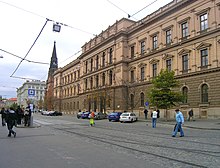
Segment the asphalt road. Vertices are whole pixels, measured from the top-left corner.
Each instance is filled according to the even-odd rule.
[[[33,128],[16,128],[17,134],[17,138],[7,138],[7,131],[5,127],[0,127],[0,168],[51,168],[140,168],[173,168],[211,167],[215,168],[220,166],[220,130],[210,130],[196,129],[184,127],[185,137],[171,137],[173,125],[163,124],[158,121],[157,128],[153,129],[150,124],[146,125],[146,122],[125,123],[113,122],[109,122],[106,120],[97,120],[95,127],[89,127],[89,120],[78,119],[72,116],[43,116],[34,114],[34,123],[40,125]]]

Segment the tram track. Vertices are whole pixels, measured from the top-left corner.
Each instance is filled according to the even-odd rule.
[[[156,157],[170,161],[177,163],[182,163],[180,164],[186,165],[190,167],[197,167],[206,168],[209,166],[205,166],[197,163],[194,163],[176,158],[171,157],[159,154],[141,149],[137,149],[136,147],[132,147],[125,144],[139,145],[140,147],[138,148],[142,148],[142,146],[148,147],[169,149],[174,150],[189,152],[198,154],[203,155],[207,155],[215,157],[220,157],[209,153],[213,151],[208,151],[198,150],[194,151],[189,149],[187,150],[185,150],[182,148],[171,147],[162,145],[148,144],[141,141],[136,142],[136,139],[135,141],[131,139],[126,139],[126,141],[121,140],[120,138],[116,139],[116,135],[114,138],[110,138],[108,137],[106,138],[102,136],[96,136],[92,134],[94,133],[88,132],[83,132],[75,131],[74,129],[70,128],[60,128],[54,127],[52,128],[72,135],[77,135],[77,136],[85,138],[98,142],[120,148],[121,149],[127,150],[131,152],[136,152],[142,155],[148,155]],[[216,152],[217,154],[219,153],[217,152]]]

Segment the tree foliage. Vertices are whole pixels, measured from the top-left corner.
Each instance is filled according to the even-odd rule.
[[[152,80],[153,87],[151,89],[149,94],[148,95],[149,101],[151,106],[158,107],[156,108],[168,109],[174,106],[179,102],[182,101],[183,97],[181,93],[182,92],[177,92],[172,89],[179,87],[179,81],[174,78],[174,71],[162,70],[161,70],[160,74]]]

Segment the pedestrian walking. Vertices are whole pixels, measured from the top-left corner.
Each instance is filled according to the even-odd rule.
[[[4,107],[3,107],[0,112],[1,113],[2,125],[3,126],[7,125],[6,124],[5,118],[6,116],[6,111]]]
[[[191,117],[193,121],[193,109],[190,109],[188,113],[188,120],[189,122]]]
[[[13,108],[12,107],[7,111],[6,115],[6,119],[7,127],[9,132],[8,133],[8,137],[11,137],[11,134],[15,135],[13,136],[16,137],[16,133],[13,129],[14,126],[16,126],[16,121],[17,117],[15,112]]]
[[[94,120],[95,116],[95,113],[92,111],[90,115],[90,126],[94,126],[95,124]]]
[[[152,120],[152,128],[156,128],[157,115],[158,113],[155,108],[151,114]]]
[[[24,126],[28,126],[29,128],[30,124],[31,120],[30,122],[31,118],[31,110],[29,106],[27,107],[26,108],[26,109],[24,113]]]
[[[174,131],[173,132],[172,137],[175,137],[179,129],[180,135],[180,137],[184,137],[184,133],[182,127],[182,126],[184,123],[184,118],[182,112],[178,109],[175,110],[176,114],[176,126]]]
[[[146,109],[144,110],[145,118],[147,121],[148,114],[148,110]]]

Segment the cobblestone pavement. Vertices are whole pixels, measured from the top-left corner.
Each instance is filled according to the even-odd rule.
[[[135,159],[131,161],[134,165],[130,167],[143,167],[143,162],[146,163],[146,168],[151,167],[160,168],[179,168],[206,167],[214,168],[219,167],[220,163],[220,124],[219,120],[198,120],[190,122],[186,121],[183,128],[184,129],[185,137],[171,137],[172,132],[175,121],[170,121],[168,122],[161,119],[158,120],[156,129],[151,127],[151,120],[146,121],[141,119],[137,122],[131,123],[109,122],[106,120],[101,120],[95,121],[96,125],[90,128],[88,120],[76,119],[76,116],[71,116],[53,117],[36,115],[34,118],[36,129],[46,129],[54,134],[65,135],[64,137],[71,139],[78,137],[81,143],[90,144],[89,147],[94,147],[106,152],[102,155],[113,153],[115,155],[119,155],[128,159]],[[106,168],[109,168],[116,164],[120,164],[117,160],[111,165],[102,165]],[[19,130],[24,128],[18,128],[18,139],[19,137]],[[2,138],[2,129],[0,129],[0,135]],[[93,156],[97,158],[98,154]],[[121,163],[121,167],[123,167],[123,163]],[[84,152],[80,151],[81,155]]]

